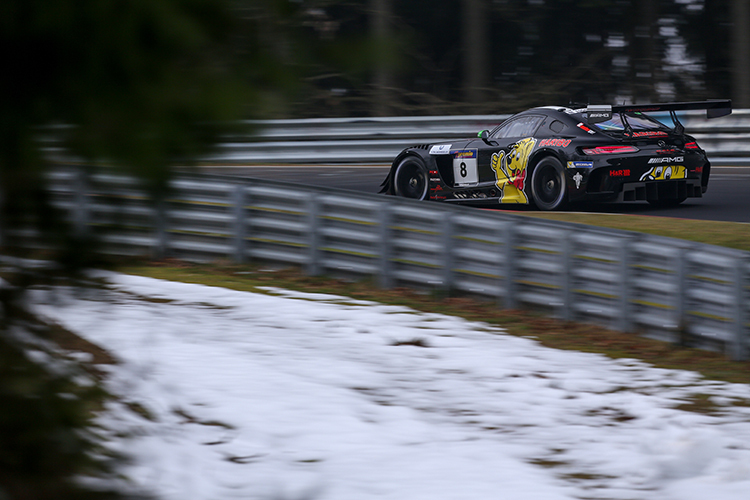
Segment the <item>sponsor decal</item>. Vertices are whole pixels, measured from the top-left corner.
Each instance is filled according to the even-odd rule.
[[[451,144],[444,144],[442,145],[433,145],[430,150],[428,154],[435,155],[450,154]]]
[[[702,173],[703,171],[703,166],[702,166],[695,168],[694,172],[695,171],[697,173]]]
[[[594,162],[592,161],[568,161],[567,164],[567,168],[593,168]]]
[[[572,139],[543,139],[539,141],[538,147],[566,147],[570,145]]]
[[[528,199],[525,193],[525,180],[529,157],[536,144],[536,139],[530,137],[518,141],[512,146],[508,152],[502,151],[493,154],[491,160],[491,166],[495,174],[496,180],[496,185],[499,189],[499,199],[500,203],[528,203]]]
[[[428,180],[430,180],[430,182],[440,182],[441,180],[441,179],[436,177],[432,177]]]
[[[476,148],[471,150],[458,150],[452,151],[449,153],[455,156],[453,157],[457,159],[460,158],[477,158],[477,152]]]
[[[595,131],[588,127],[582,122],[581,122],[577,124],[577,127],[582,129],[590,134],[594,134],[595,132]]]
[[[573,177],[576,187],[576,189],[580,189],[580,186],[583,179],[583,177],[580,172],[576,172],[576,173]]]
[[[651,168],[642,175],[639,180],[642,181],[652,181],[676,179],[683,179],[687,178],[687,169],[681,165],[675,165],[663,166],[659,165]]]
[[[665,137],[669,135],[665,132],[661,131],[643,131],[639,132],[634,132],[631,137]]]
[[[611,178],[612,177],[628,177],[632,174],[630,169],[622,169],[620,170],[610,170],[609,174]]]
[[[674,154],[680,152],[676,149],[661,149],[656,151],[656,154]],[[662,142],[664,141],[659,141]]]
[[[453,157],[454,186],[458,187],[476,185],[478,182],[477,153],[475,148],[470,150],[454,150],[449,152]]]
[[[684,162],[684,156],[676,156],[674,157],[653,158],[649,159],[648,164],[674,163],[680,163]]]
[[[654,112],[659,111],[662,109],[659,107],[653,107],[651,108],[627,108],[622,111],[627,112],[637,112],[641,113],[648,112]]]

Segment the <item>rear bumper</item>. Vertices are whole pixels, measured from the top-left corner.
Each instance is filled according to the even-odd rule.
[[[617,202],[636,201],[648,201],[653,202],[675,200],[682,200],[688,198],[701,198],[704,191],[700,179],[681,179],[675,180],[623,183],[622,188],[616,199]]]

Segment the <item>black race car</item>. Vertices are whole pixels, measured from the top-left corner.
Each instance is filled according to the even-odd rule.
[[[618,106],[592,105],[577,109],[565,107],[537,107],[514,115],[492,130],[480,132],[477,138],[409,147],[398,155],[381,187],[381,193],[417,199],[484,205],[511,204],[533,204],[541,210],[560,210],[570,201],[630,201],[643,200],[656,205],[676,205],[691,197],[701,197],[706,191],[710,173],[710,162],[693,137],[687,135],[675,111],[705,109],[709,119],[731,114],[731,100],[712,101]],[[672,122],[670,127],[659,119]]]

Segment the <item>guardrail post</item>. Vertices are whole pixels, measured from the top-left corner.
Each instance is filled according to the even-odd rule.
[[[308,194],[307,202],[308,228],[309,232],[308,239],[307,274],[314,276],[320,274],[321,267],[319,246],[321,237],[320,232],[319,213],[320,205],[316,193],[312,192]]]
[[[443,257],[443,268],[442,273],[443,289],[449,294],[454,288],[454,247],[453,242],[455,227],[453,219],[453,212],[444,212],[441,218],[442,235]]]
[[[233,229],[233,260],[238,263],[245,263],[246,220],[245,222],[245,186],[240,184],[235,186],[232,195]]]
[[[619,257],[619,281],[620,285],[619,290],[619,317],[615,322],[615,326],[618,331],[625,332],[630,332],[633,328],[633,323],[631,317],[631,300],[633,295],[631,275],[631,248],[633,240],[631,236],[630,238],[624,238],[620,246]]]
[[[158,260],[167,257],[168,240],[167,219],[167,204],[165,199],[161,195],[154,201],[154,238],[153,257]]]
[[[516,275],[517,273],[515,264],[517,261],[517,255],[518,233],[516,225],[509,222],[504,227],[504,251],[498,255],[498,262],[501,267],[500,271],[504,277],[504,288],[505,294],[503,302],[504,307],[508,309],[513,309],[518,308]]]
[[[676,295],[674,299],[674,309],[675,313],[674,322],[675,335],[671,342],[678,345],[687,341],[688,329],[689,327],[686,314],[687,309],[687,267],[688,247],[682,247],[677,250],[678,255],[675,272],[675,277],[677,288]]]
[[[746,326],[748,319],[748,305],[745,299],[750,283],[750,276],[748,276],[750,269],[747,258],[737,257],[734,268],[735,269],[734,278],[733,329],[733,340],[729,354],[733,360],[740,361],[748,360],[748,351],[750,348],[750,340]]]
[[[380,237],[379,250],[380,257],[378,282],[380,286],[385,289],[392,288],[393,284],[392,267],[392,231],[391,227],[393,215],[389,203],[383,202],[380,207],[379,216],[379,233]]]
[[[565,231],[563,237],[561,259],[562,272],[561,273],[561,295],[558,310],[558,314],[561,319],[565,321],[570,321],[572,317],[571,310],[572,268],[573,270],[573,237],[571,231]]]
[[[74,185],[75,201],[73,215],[73,222],[75,234],[78,238],[82,238],[87,237],[89,220],[90,217],[87,202],[88,183],[86,181],[86,175],[83,169],[76,169],[74,179]]]

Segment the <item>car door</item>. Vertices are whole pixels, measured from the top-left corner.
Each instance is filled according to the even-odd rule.
[[[501,203],[528,203],[528,199],[525,193],[526,173],[529,158],[536,144],[535,133],[545,119],[544,115],[529,114],[509,119],[491,133],[487,139],[478,141],[478,156],[480,183],[494,183],[497,189],[497,195]]]

